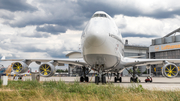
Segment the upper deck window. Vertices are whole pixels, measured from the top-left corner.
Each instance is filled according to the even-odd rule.
[[[104,14],[96,14],[92,17],[108,17]]]

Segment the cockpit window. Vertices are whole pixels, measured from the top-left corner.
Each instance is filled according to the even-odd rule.
[[[92,17],[108,17],[104,14],[96,14]]]

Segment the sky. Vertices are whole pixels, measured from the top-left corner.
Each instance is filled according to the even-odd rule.
[[[5,56],[8,58],[64,58],[67,53],[74,51],[80,51],[80,40],[81,34],[84,28],[89,20],[96,11],[104,11],[112,17],[117,25],[124,39],[128,39],[130,45],[138,45],[147,46],[151,45],[151,40],[153,39],[162,37],[176,29],[180,27],[180,1],[176,0],[111,0],[0,0],[0,57]],[[0,64],[6,65],[10,63],[0,62]]]

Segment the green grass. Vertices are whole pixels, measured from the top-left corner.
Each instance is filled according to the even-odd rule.
[[[89,84],[85,83],[81,84],[77,82],[66,84],[65,82],[61,81],[57,82],[53,81],[40,82],[34,81],[9,81],[7,86],[0,86],[0,101],[12,101],[10,100],[19,101],[65,101],[69,100],[76,101],[74,100],[81,101],[85,101],[83,100],[92,101],[98,100],[103,101],[149,101],[154,100],[159,101],[179,101],[180,99],[180,91],[155,91],[147,90],[142,87],[142,85],[133,85],[127,88],[119,86],[115,86],[112,84],[101,85],[97,85],[92,83]]]

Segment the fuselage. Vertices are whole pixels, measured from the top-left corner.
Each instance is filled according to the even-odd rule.
[[[124,44],[122,39],[121,34],[118,29],[118,28],[113,20],[109,15],[104,12],[100,11],[99,11],[95,13],[94,14],[88,23],[84,30],[82,34],[81,40],[82,48],[81,47],[82,51],[83,57],[87,64],[88,64],[95,67],[93,68],[97,71],[99,66],[103,66],[103,70],[116,69],[116,67],[122,66],[120,64],[121,57],[122,58],[123,58],[124,50]]]

